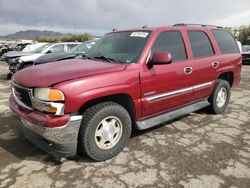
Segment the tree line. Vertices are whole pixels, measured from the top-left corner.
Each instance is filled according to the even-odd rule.
[[[95,38],[94,36],[89,33],[82,33],[84,34],[69,35],[53,36],[46,36],[40,35],[35,37],[35,40],[39,42],[46,42],[50,43],[55,42],[76,42],[74,41],[83,42],[89,40],[91,40]]]
[[[242,45],[250,45],[250,25],[243,25],[243,26],[232,28],[231,27],[231,31],[234,36],[237,40],[241,42]]]

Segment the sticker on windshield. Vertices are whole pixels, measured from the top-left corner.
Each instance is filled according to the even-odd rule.
[[[147,32],[133,32],[133,34],[132,32],[130,36],[133,37],[139,37],[146,38],[148,34]]]

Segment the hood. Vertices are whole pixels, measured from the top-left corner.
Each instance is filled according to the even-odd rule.
[[[20,61],[21,60],[24,62],[28,62],[32,61],[33,62],[39,57],[45,55],[41,53],[36,53],[34,54],[20,57]]]
[[[248,52],[241,52],[242,55],[250,55],[250,51],[246,51]]]
[[[58,62],[51,63],[34,66],[24,69],[18,72],[14,75],[13,80],[15,83],[28,88],[35,87],[47,87],[63,81],[79,78],[112,72],[124,70],[126,67],[126,65],[122,64],[111,63],[99,61],[89,60],[75,59],[70,60],[66,60]]]
[[[74,53],[65,52],[63,53],[52,53],[44,55],[38,58],[33,62],[36,64],[41,64],[55,61],[59,61],[61,60],[74,58],[77,55]]]
[[[10,51],[4,54],[5,59],[6,58],[13,58],[23,56],[32,55],[32,53],[25,52],[19,51]]]

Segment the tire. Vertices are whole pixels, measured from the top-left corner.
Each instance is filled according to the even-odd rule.
[[[231,93],[231,89],[229,84],[226,80],[218,79],[216,83],[213,91],[211,95],[208,100],[210,102],[210,106],[208,108],[211,113],[216,114],[220,114],[225,112],[226,108],[228,105],[230,98]],[[219,94],[221,94],[220,92],[225,93],[221,95]],[[220,96],[224,96],[225,97],[220,97]]]
[[[11,80],[12,76],[12,73],[8,73],[7,75],[7,79],[10,80]]]
[[[111,158],[117,155],[126,145],[130,137],[131,133],[131,119],[129,114],[125,108],[118,104],[113,102],[104,102],[93,106],[89,108],[84,111],[81,126],[79,132],[78,146],[80,151],[85,154],[92,159],[96,161],[103,161]],[[107,129],[103,129],[104,126]]]

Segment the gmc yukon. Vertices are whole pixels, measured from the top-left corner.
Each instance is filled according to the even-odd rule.
[[[178,24],[173,26],[152,28],[147,27],[112,32],[107,34],[95,44],[91,50],[87,52],[84,59],[74,59],[31,67],[16,73],[12,79],[13,91],[9,102],[11,110],[20,117],[22,131],[27,138],[41,149],[55,157],[66,157],[73,156],[80,152],[97,161],[107,160],[118,154],[127,145],[132,129],[144,130],[180,116],[207,107],[213,114],[223,113],[229,103],[231,88],[239,83],[241,70],[241,56],[236,42],[231,34],[226,30],[220,27],[203,25],[192,25]]]

